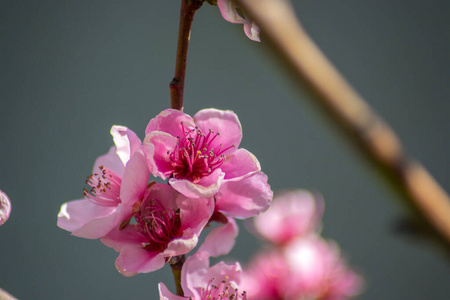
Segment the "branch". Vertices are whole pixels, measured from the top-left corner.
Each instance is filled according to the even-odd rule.
[[[169,261],[167,262],[170,264],[174,279],[176,288],[177,295],[180,296],[184,296],[184,292],[181,285],[181,272],[183,265],[185,261],[185,255],[180,255],[182,256],[171,257]]]
[[[178,40],[176,59],[175,72],[174,77],[170,84],[171,104],[171,108],[175,109],[182,110],[183,106],[184,83],[185,81],[186,66],[188,49],[190,37],[191,27],[195,13],[203,4],[203,0],[181,0],[181,7],[179,27]]]
[[[276,52],[291,69],[294,79],[304,84],[317,101],[350,138],[359,149],[386,174],[388,179],[399,189],[414,213],[427,223],[427,228],[450,251],[450,200],[448,195],[419,162],[407,156],[403,150],[401,143],[392,129],[381,119],[374,112],[364,100],[344,79],[305,32],[295,15],[294,10],[287,0],[236,0],[258,25],[265,38],[274,48]]]

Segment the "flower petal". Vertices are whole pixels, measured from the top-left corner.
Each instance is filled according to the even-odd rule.
[[[145,197],[145,201],[157,200],[166,208],[173,209],[178,209],[177,202],[177,197],[185,197],[175,190],[170,186],[166,184],[159,183],[155,183],[155,184],[151,186],[150,191]]]
[[[260,28],[252,21],[248,21],[244,23],[244,31],[248,38],[254,41],[260,42]]]
[[[116,152],[116,147],[112,146],[107,153],[97,158],[94,164],[93,170],[92,174],[99,173],[99,171],[101,166],[105,166],[106,167],[112,171],[120,177],[122,177],[125,167],[124,163],[123,163],[119,157]]]
[[[273,197],[273,193],[267,181],[267,176],[262,171],[238,181],[225,181],[221,186],[218,194],[215,196],[216,200],[216,210],[223,212],[231,216],[239,218],[246,218],[254,216],[268,209]]]
[[[206,287],[211,286],[218,286],[225,281],[228,286],[232,286],[234,288],[238,288],[241,280],[242,270],[240,264],[236,263],[232,265],[225,264],[223,261],[209,268],[209,257],[207,252],[198,252],[187,259],[183,267],[181,277],[181,284],[186,297],[190,297],[193,299],[206,299],[199,296],[204,293]]]
[[[119,272],[123,275],[128,277],[136,275],[138,273],[146,273],[154,271],[160,269],[164,266],[165,262],[164,258],[160,255],[158,253],[145,250],[141,245],[137,244],[135,245],[129,245],[122,248],[119,256],[116,260],[116,267]]]
[[[160,300],[186,300],[187,298],[175,295],[171,293],[163,283],[159,283],[158,287],[160,296]]]
[[[166,249],[161,253],[161,256],[166,257],[176,256],[185,254],[190,252],[198,243],[198,236],[194,234],[193,234],[191,229],[188,229],[183,232],[183,237],[181,238],[175,239],[169,242]]]
[[[186,297],[192,297],[192,299],[200,299],[200,295],[198,289],[203,287],[206,284],[205,280],[204,275],[206,271],[209,267],[209,257],[208,253],[204,252],[197,252],[197,253],[187,258],[181,272],[181,283],[184,293]]]
[[[97,239],[107,234],[114,226],[117,222],[115,214],[117,207],[107,207],[96,205],[85,199],[68,202],[63,204],[58,215],[57,226],[70,232],[76,236],[89,239]]]
[[[188,180],[184,179],[179,179],[173,178],[169,179],[169,183],[173,188],[187,197],[192,198],[208,197],[212,196],[217,193],[225,175],[220,169],[215,169],[212,173],[205,177],[200,180],[198,184],[196,184]],[[210,184],[209,186],[206,184]]]
[[[177,144],[178,140],[170,134],[163,132],[159,131],[155,131],[147,135],[144,140],[144,151],[146,152],[147,156],[148,163],[152,170],[153,175],[165,179],[173,173],[173,168],[170,159],[170,155],[174,150]]]
[[[185,135],[182,129],[181,123],[183,123],[186,129],[192,129],[194,126],[192,118],[188,115],[179,110],[173,109],[166,109],[157,116],[155,118],[151,119],[145,131],[146,135],[153,131],[162,131],[170,134],[174,137],[181,136]]]
[[[238,228],[236,223],[233,218],[228,218],[228,223],[219,226],[211,230],[206,237],[203,243],[200,247],[198,251],[201,252],[207,252],[210,256],[217,257],[221,255],[227,255],[231,250],[234,246],[235,242],[238,232]]]
[[[205,278],[216,278],[216,284],[220,283],[222,280],[226,279],[228,283],[232,283],[235,288],[239,287],[241,281],[242,269],[238,261],[235,264],[231,265],[226,264],[222,261],[215,265],[210,268],[205,275]]]
[[[193,118],[196,125],[201,129],[203,133],[207,133],[211,130],[220,134],[210,145],[216,150],[222,147],[232,147],[222,154],[229,155],[238,149],[242,138],[242,128],[239,120],[236,114],[229,110],[225,111],[211,108],[209,109],[204,109],[195,114]]]
[[[138,234],[134,224],[131,224],[122,229],[117,227],[112,230],[105,236],[101,238],[101,242],[107,246],[112,248],[119,253],[123,247],[131,245],[142,244],[146,241],[142,236]]]
[[[284,192],[277,195],[268,211],[260,215],[254,219],[255,228],[261,236],[276,244],[284,244],[297,237],[304,236],[311,233],[319,228],[320,221],[323,213],[323,200],[319,195],[313,194],[305,190],[294,190]]]
[[[4,224],[8,219],[10,215],[11,211],[11,205],[10,200],[6,194],[0,190],[0,226]]]
[[[227,162],[222,165],[221,170],[226,174],[224,180],[234,180],[239,179],[244,176],[248,176],[249,175],[257,172],[261,170],[260,164],[256,157],[252,153],[242,148],[239,149],[227,158]]]
[[[214,203],[212,198],[206,198],[192,199],[182,196],[177,198],[177,205],[180,209],[181,230],[184,230],[188,228],[192,230],[194,234],[199,235],[203,228],[207,223],[212,215],[214,211]]]
[[[221,13],[223,18],[227,21],[233,23],[244,23],[247,21],[239,15],[236,10],[236,5],[234,1],[230,0],[217,0],[217,4]]]
[[[131,215],[131,209],[134,204],[142,199],[147,189],[147,185],[150,177],[150,171],[148,167],[146,158],[142,150],[137,150],[132,157],[128,163],[125,170],[122,180],[120,192],[120,198],[122,202],[122,214],[126,219],[130,213]]]
[[[126,127],[122,126],[114,125],[111,129],[111,134],[113,137],[114,142],[116,146],[116,153],[119,156],[124,166],[129,161],[135,150],[139,148],[142,144],[140,140],[135,133]]]

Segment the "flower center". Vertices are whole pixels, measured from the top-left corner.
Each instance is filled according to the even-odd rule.
[[[214,149],[211,147],[212,143],[221,133],[210,130],[206,135],[197,127],[191,130],[186,130],[182,121],[181,125],[185,134],[185,137],[178,137],[178,142],[173,152],[169,154],[171,163],[173,168],[173,177],[179,179],[188,179],[195,183],[196,183],[202,178],[208,175],[224,163],[225,156],[223,153],[234,146],[234,145],[224,148],[222,144],[220,144],[218,149]]]
[[[228,276],[226,276],[225,280],[223,280],[217,285],[213,284],[214,278],[209,281],[207,287],[201,289],[200,300],[247,300],[247,296],[245,291],[240,294],[238,289],[234,288],[232,284],[228,282]]]
[[[136,226],[138,233],[147,239],[149,241],[144,246],[145,249],[153,252],[161,252],[165,250],[169,242],[182,235],[181,228],[180,213],[175,210],[165,208],[160,202],[159,200],[152,200],[146,201],[144,200],[139,209],[134,215],[136,222]]]
[[[120,192],[121,178],[111,170],[103,166],[99,166],[100,173],[94,173],[87,177],[86,183],[91,187],[90,191],[84,188],[84,197],[88,200],[95,204],[100,206],[113,207],[117,206],[121,202],[120,197]]]

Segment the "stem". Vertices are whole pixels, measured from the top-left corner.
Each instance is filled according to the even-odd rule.
[[[288,66],[293,73],[293,77],[304,85],[335,123],[339,125],[358,149],[380,168],[389,180],[401,193],[409,206],[422,222],[425,227],[446,249],[450,250],[450,197],[420,163],[405,154],[400,141],[393,130],[380,118],[374,112],[364,100],[345,80],[322,53],[302,27],[295,15],[294,10],[287,0],[237,0],[245,10],[259,26],[266,39],[274,48],[276,52]]]
[[[169,258],[171,259],[167,262],[170,264],[172,271],[176,287],[176,294],[179,296],[184,296],[184,293],[181,284],[181,273],[182,267],[185,261],[185,255],[182,255],[178,256]]]
[[[191,27],[195,13],[203,4],[203,0],[181,0],[181,7],[177,49],[175,71],[174,77],[170,84],[171,104],[171,108],[175,109],[182,110],[183,106],[184,83],[185,81],[186,66],[188,49],[190,37]]]

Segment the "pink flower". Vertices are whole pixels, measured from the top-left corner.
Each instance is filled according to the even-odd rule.
[[[242,270],[238,262],[230,266],[221,261],[210,268],[208,253],[204,252],[198,252],[187,259],[182,269],[181,282],[185,297],[177,296],[171,293],[163,283],[159,283],[160,300],[208,300],[212,299],[235,300],[247,300],[246,292],[239,291]]]
[[[167,109],[150,121],[147,127],[144,143],[150,167],[153,171],[153,175],[169,180],[169,184],[175,189],[186,196],[192,198],[216,196],[216,210],[226,213],[230,215],[243,218],[255,215],[267,209],[272,199],[272,192],[267,182],[267,176],[260,171],[260,165],[255,156],[246,150],[238,148],[242,138],[242,132],[241,125],[237,117],[233,112],[214,109],[205,109],[200,111],[192,117],[180,111],[172,109]]]
[[[226,223],[215,228],[211,230],[198,250],[198,252],[207,252],[211,256],[216,257],[228,254],[234,246],[236,238],[238,234],[238,228],[236,223],[233,218],[228,217]]]
[[[8,219],[10,215],[11,211],[11,205],[10,200],[6,194],[0,190],[0,226],[4,224]]]
[[[133,215],[136,222],[127,226],[123,229],[115,228],[106,236],[101,239],[104,244],[113,248],[120,253],[116,261],[116,267],[120,273],[126,276],[132,276],[138,273],[145,273],[154,271],[163,267],[165,262],[171,257],[185,254],[192,250],[198,243],[198,237],[214,211],[214,204],[212,198],[191,199],[184,196],[168,185],[155,183],[149,189],[140,205],[135,207]]]
[[[290,280],[288,272],[288,266],[284,256],[282,254],[278,249],[273,249],[266,251],[261,251],[254,256],[245,271],[244,269],[242,286],[244,286],[247,292],[247,294],[250,300],[254,299],[263,300],[283,300],[285,292],[285,282]]]
[[[225,20],[232,23],[244,24],[244,30],[247,37],[254,41],[260,42],[259,33],[260,35],[260,30],[258,26],[250,19],[245,15],[241,15],[239,12],[243,13],[238,7],[234,0],[217,0],[217,4],[222,15]]]
[[[108,153],[98,158],[93,166],[93,174],[88,177],[86,183],[91,186],[91,191],[85,190],[84,199],[64,203],[58,215],[57,225],[61,228],[71,232],[76,236],[91,239],[99,238],[105,235],[112,229],[131,216],[133,204],[141,199],[146,189],[150,174],[144,153],[139,149],[141,142],[134,132],[123,126],[112,126],[111,131],[115,144]]]
[[[285,259],[289,264],[289,272],[291,280],[287,281],[286,291],[289,299],[297,299],[301,296],[309,297],[322,300],[341,300],[350,298],[359,294],[362,288],[362,278],[348,267],[340,255],[339,248],[335,243],[321,239],[317,236],[308,236],[310,237],[298,239],[289,244],[284,250]]]
[[[348,267],[341,257],[336,244],[326,241],[315,234],[293,240],[283,248],[279,248],[259,253],[251,262],[243,278],[243,285],[246,289],[250,300],[288,300],[305,299],[328,300],[341,300],[356,296],[362,289],[362,278]]]
[[[323,200],[319,195],[315,195],[305,190],[293,190],[295,191],[283,192],[276,196],[270,208],[264,213],[258,216],[254,220],[255,228],[261,236],[274,243],[280,245],[288,242],[295,238],[306,235],[311,233],[319,227],[320,222],[323,212]]]

